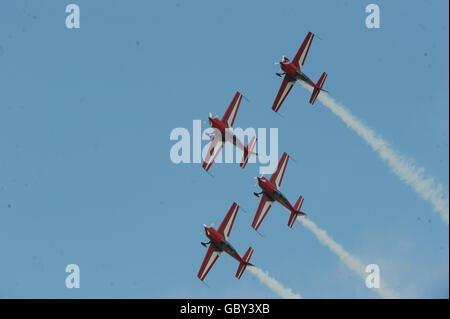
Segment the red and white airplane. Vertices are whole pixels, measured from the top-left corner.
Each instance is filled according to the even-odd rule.
[[[253,248],[250,246],[242,258],[228,241],[229,236],[235,219],[239,208],[239,207],[234,201],[217,231],[211,225],[209,226],[204,225],[206,235],[210,241],[206,243],[200,242],[205,247],[210,244],[203,262],[197,275],[200,280],[204,280],[209,271],[212,267],[221,253],[224,251],[239,262],[239,266],[236,275],[239,280],[247,266],[255,266],[249,262],[249,261],[253,253]]]
[[[327,76],[328,75],[324,72],[316,84],[302,72],[302,68],[310,47],[312,41],[314,37],[313,33],[309,32],[292,62],[284,55],[281,62],[274,64],[280,64],[280,67],[283,73],[275,73],[279,76],[285,75],[282,83],[275,100],[272,109],[276,112],[280,109],[281,105],[286,98],[293,86],[297,80],[301,81],[313,87],[313,91],[309,103],[313,104],[321,91],[328,92],[322,88]]]
[[[279,190],[286,168],[289,158],[289,156],[284,152],[275,172],[271,176],[270,180],[262,176],[257,178],[259,187],[263,190],[259,193],[254,192],[254,195],[258,197],[263,194],[251,227],[257,230],[271,207],[275,200],[279,203],[291,213],[289,218],[288,225],[291,229],[297,216],[304,216],[306,214],[300,210],[304,199],[301,195],[293,207],[287,199]]]
[[[214,137],[202,166],[207,172],[221,150],[226,141],[228,141],[244,152],[240,165],[243,169],[245,167],[251,155],[259,155],[253,151],[255,147],[257,139],[254,137],[250,140],[249,144],[246,146],[236,137],[232,131],[232,127],[240,105],[243,95],[237,91],[227,110],[222,119],[217,116],[213,118],[211,112],[209,118],[209,123],[212,128],[214,128]]]

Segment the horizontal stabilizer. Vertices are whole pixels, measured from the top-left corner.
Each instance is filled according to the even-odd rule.
[[[310,104],[314,104],[314,103],[318,96],[321,90],[322,91],[326,91],[322,89],[324,83],[327,77],[327,73],[324,72],[315,85],[314,89],[309,102]]]
[[[298,215],[299,216],[303,216],[307,214],[305,213],[300,211],[301,207],[303,203],[304,199],[301,195],[298,200],[294,206],[294,210],[291,212],[290,217],[288,223],[288,225],[291,229],[293,225]]]
[[[304,200],[304,198],[300,195],[298,199],[298,200],[294,206],[294,208],[296,211],[300,211],[302,205]]]
[[[254,135],[250,141],[248,145],[244,148],[244,152],[243,157],[241,161],[240,166],[244,169],[251,155],[255,155],[257,156],[258,154],[253,152],[254,149],[256,145],[257,139]]]
[[[254,266],[253,264],[249,263],[249,261],[254,251],[252,247],[249,247],[247,251],[243,257],[242,260],[239,265],[236,275],[237,278],[240,279],[245,270],[247,266]]]

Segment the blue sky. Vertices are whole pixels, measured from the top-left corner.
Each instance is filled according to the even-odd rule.
[[[229,241],[242,254],[250,244],[255,250],[251,260],[289,288],[307,298],[379,298],[365,284],[298,222],[291,231],[287,226],[288,214],[278,205],[273,206],[260,229],[262,238],[250,226],[259,201],[252,194],[259,166],[250,163],[243,171],[237,164],[212,165],[213,178],[201,170],[201,164],[173,164],[168,156],[173,143],[168,136],[175,127],[192,128],[192,119],[206,120],[209,112],[222,115],[237,89],[252,102],[243,101],[234,125],[244,127],[279,128],[279,157],[284,150],[297,160],[289,163],[281,190],[293,202],[302,193],[307,216],[365,264],[378,263],[382,279],[405,298],[449,298],[449,251],[448,228],[430,206],[399,180],[369,147],[318,101],[313,108],[307,102],[310,94],[297,84],[281,108],[282,119],[270,109],[281,81],[273,64],[284,54],[292,59],[309,30],[322,37],[313,41],[303,71],[316,81],[324,70],[329,74],[325,85],[331,95],[384,137],[396,150],[413,159],[449,191],[448,2],[444,1],[186,1],[74,1],[81,9],[81,29],[70,30],[65,27],[65,7],[70,1],[1,1],[0,13],[0,298],[17,298],[186,298],[276,298],[274,294],[247,271],[240,281],[234,277],[238,264],[223,254],[207,276],[208,288],[195,277],[205,254],[202,224],[220,223],[234,200],[248,212],[239,212]],[[377,2],[381,11],[381,29],[365,28],[365,6]],[[77,263],[81,270],[81,289],[65,288],[66,264]]]

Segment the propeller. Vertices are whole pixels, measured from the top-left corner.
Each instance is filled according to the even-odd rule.
[[[212,127],[212,122],[211,121],[212,117],[212,113],[210,112],[209,111],[209,115],[208,122],[209,126]]]
[[[210,111],[209,113],[209,117],[210,119],[215,118],[219,118],[219,114],[217,114],[213,117],[212,113]]]
[[[259,178],[263,178],[264,176],[264,174],[261,174],[259,177]],[[254,186],[256,186],[254,187],[258,186],[258,182],[256,183],[255,184]],[[254,177],[255,180],[258,180],[258,177]]]
[[[285,55],[283,55],[281,61],[279,62],[275,62],[274,65],[278,65],[281,64],[282,61],[284,63],[287,59]]]
[[[210,228],[210,227],[214,226],[214,223],[213,223],[208,226],[205,224],[203,224],[203,227],[206,228]],[[204,230],[204,231],[199,233],[202,235],[206,234],[204,233],[205,231],[205,229]]]

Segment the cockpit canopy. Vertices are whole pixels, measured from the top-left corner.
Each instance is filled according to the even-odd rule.
[[[228,241],[224,240],[222,240],[222,244],[225,249],[228,250],[233,250],[234,252],[234,249]]]

